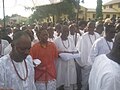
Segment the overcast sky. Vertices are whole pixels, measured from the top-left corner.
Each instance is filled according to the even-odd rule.
[[[40,1],[39,4],[49,3],[49,0],[8,0],[4,0],[5,1],[5,14],[11,16],[13,14],[18,14],[26,17],[30,16],[31,13],[32,15],[32,11],[28,10],[25,10],[24,6],[32,6],[33,4],[33,2],[31,1],[34,1],[36,3],[38,1]],[[96,0],[84,0],[85,3],[83,5],[88,8],[96,8]],[[2,15],[3,10],[2,5],[3,5],[3,1],[2,3],[3,0],[1,0],[0,1],[0,10],[1,14],[0,12],[0,18],[3,18],[3,13]],[[103,0],[103,4],[104,3],[112,0]],[[38,4],[39,3],[36,4],[34,4],[34,6]]]

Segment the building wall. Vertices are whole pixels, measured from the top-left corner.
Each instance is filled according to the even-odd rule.
[[[87,16],[87,8],[86,8],[82,6],[81,5],[79,12],[79,18],[81,18],[85,20],[88,18],[86,18]]]
[[[95,20],[96,16],[95,17],[96,13],[94,12],[87,12],[87,16],[86,20],[88,21],[89,20]]]
[[[109,12],[105,13],[103,13],[103,18],[106,18],[107,15],[110,15],[110,19],[113,15],[116,15],[116,17],[120,17],[120,3],[116,3],[116,4],[109,5],[105,5],[103,9],[107,9],[112,8],[118,11],[119,12],[113,13]],[[111,8],[111,6],[112,6],[112,7]]]
[[[113,7],[115,9],[119,12],[120,12],[120,6],[119,5],[120,3],[116,4],[114,4]]]
[[[118,4],[113,4],[112,7],[114,9],[118,11],[119,12],[114,13],[109,11],[110,12],[103,12],[103,19],[105,19],[107,15],[108,16],[110,17],[108,18],[112,18],[114,14],[115,15],[117,16],[115,17],[120,17],[120,3],[116,3]],[[96,15],[95,11],[93,12],[87,12],[87,17],[86,15],[87,19],[85,20],[89,20],[89,18],[93,20],[95,20],[94,14],[95,15]],[[110,5],[105,5],[107,6],[103,6],[103,11],[105,9],[109,9],[110,7]]]
[[[116,3],[118,4],[108,5],[103,6],[104,8],[102,9],[106,9],[111,8],[112,5],[112,8],[116,9],[119,13],[120,11],[120,3]]]
[[[88,19],[94,20],[97,18],[95,17],[96,13],[94,12],[87,12],[87,17],[86,15],[87,19],[85,20],[90,20]],[[120,14],[119,13],[115,13],[107,12],[109,13],[105,12],[107,13],[103,13],[103,19],[107,18],[105,17],[109,15],[110,17],[108,18],[112,18],[114,14],[115,15],[117,16],[115,17],[120,17]]]
[[[112,18],[114,14],[115,15],[117,16],[115,17],[119,17],[120,15],[119,13],[103,13],[103,18],[104,20],[107,16],[107,15],[111,16],[108,18]]]

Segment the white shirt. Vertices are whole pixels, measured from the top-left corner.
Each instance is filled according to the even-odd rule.
[[[27,64],[28,70],[28,76],[26,80],[26,81],[21,80],[16,73],[15,69],[11,61],[11,59],[9,55],[8,54],[0,58],[0,71],[1,69],[0,78],[0,87],[3,88],[10,88],[14,90],[36,90],[34,83],[34,69],[33,65],[32,58],[30,55],[25,59]],[[15,66],[20,76],[24,78],[26,76],[26,72],[24,60],[23,62],[20,62],[18,63],[14,61]]]
[[[77,43],[80,37],[80,36],[77,32],[77,37],[76,34],[74,35],[69,34],[69,36],[72,40],[75,46],[75,42],[77,46]]]
[[[89,90],[120,90],[120,65],[117,63],[113,61],[108,58],[107,58],[105,54],[101,54],[103,55],[98,56],[95,61],[92,67],[89,78]]]
[[[4,55],[4,50],[9,44],[7,40],[5,40],[1,39],[2,49],[1,55]]]
[[[76,65],[75,67],[75,64],[74,59],[71,59],[66,61],[61,58],[58,58],[56,67],[57,71],[57,81],[56,79],[57,87],[58,87],[62,85],[66,86],[70,86],[72,84],[76,84],[77,82]],[[62,37],[58,37],[55,41],[55,44],[59,52],[60,51],[70,51],[68,52],[76,51],[75,45],[74,44],[71,38],[68,37],[68,40],[66,40],[62,41],[61,38]]]
[[[4,55],[8,54],[12,51],[12,47],[10,43],[4,50]]]
[[[89,33],[87,32],[83,34],[80,39],[76,47],[77,47],[77,48],[81,54],[81,60],[78,61],[80,61],[80,65],[83,66],[89,65],[88,60],[88,58],[90,51],[91,48],[96,39],[98,39],[100,36],[98,33],[94,32],[94,35],[89,35]]]
[[[101,54],[106,54],[110,52],[112,48],[113,44],[113,42],[106,41],[104,37],[100,37],[102,38],[97,39],[92,46],[89,57],[89,61],[92,65],[95,59],[95,57],[96,57]]]
[[[61,34],[61,32],[59,36],[57,36],[58,34],[55,30],[53,35],[55,39],[56,39],[61,36]]]

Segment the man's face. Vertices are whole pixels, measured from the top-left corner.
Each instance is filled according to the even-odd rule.
[[[77,32],[76,27],[74,26],[69,29],[70,30],[70,34],[72,35],[76,34],[74,33]]]
[[[31,47],[31,42],[30,38],[24,36],[20,38],[20,39],[16,44],[14,48],[15,48],[14,51],[15,49],[15,54],[19,56],[18,57],[21,59],[19,60],[24,60],[26,58],[29,53],[29,51]]]
[[[83,24],[79,27],[81,29],[79,30],[84,30],[86,26],[87,25]]]
[[[62,35],[63,36],[66,38],[67,38],[69,34],[69,30],[67,28],[63,30]]]
[[[107,33],[110,38],[113,39],[115,35],[116,31],[115,33],[115,28],[111,28],[109,32]]]
[[[96,32],[97,32],[101,35],[104,30],[104,27],[102,26],[101,25],[98,29],[96,26]]]
[[[95,25],[93,24],[89,24],[87,28],[88,28],[88,32],[93,32],[95,28]]]

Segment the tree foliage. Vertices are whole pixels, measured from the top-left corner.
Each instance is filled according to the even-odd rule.
[[[34,12],[31,17],[33,18],[31,18],[32,22],[34,20],[41,20],[47,17],[52,16],[56,16],[57,18],[57,20],[59,20],[61,15],[63,14],[70,15],[73,17],[72,15],[75,13],[75,10],[74,10],[76,6],[76,1],[74,0],[63,0],[63,2],[55,4],[48,5],[42,6],[38,6],[36,7]]]
[[[96,11],[96,17],[98,20],[98,18],[103,16],[102,13],[102,0],[97,0],[97,4]]]

